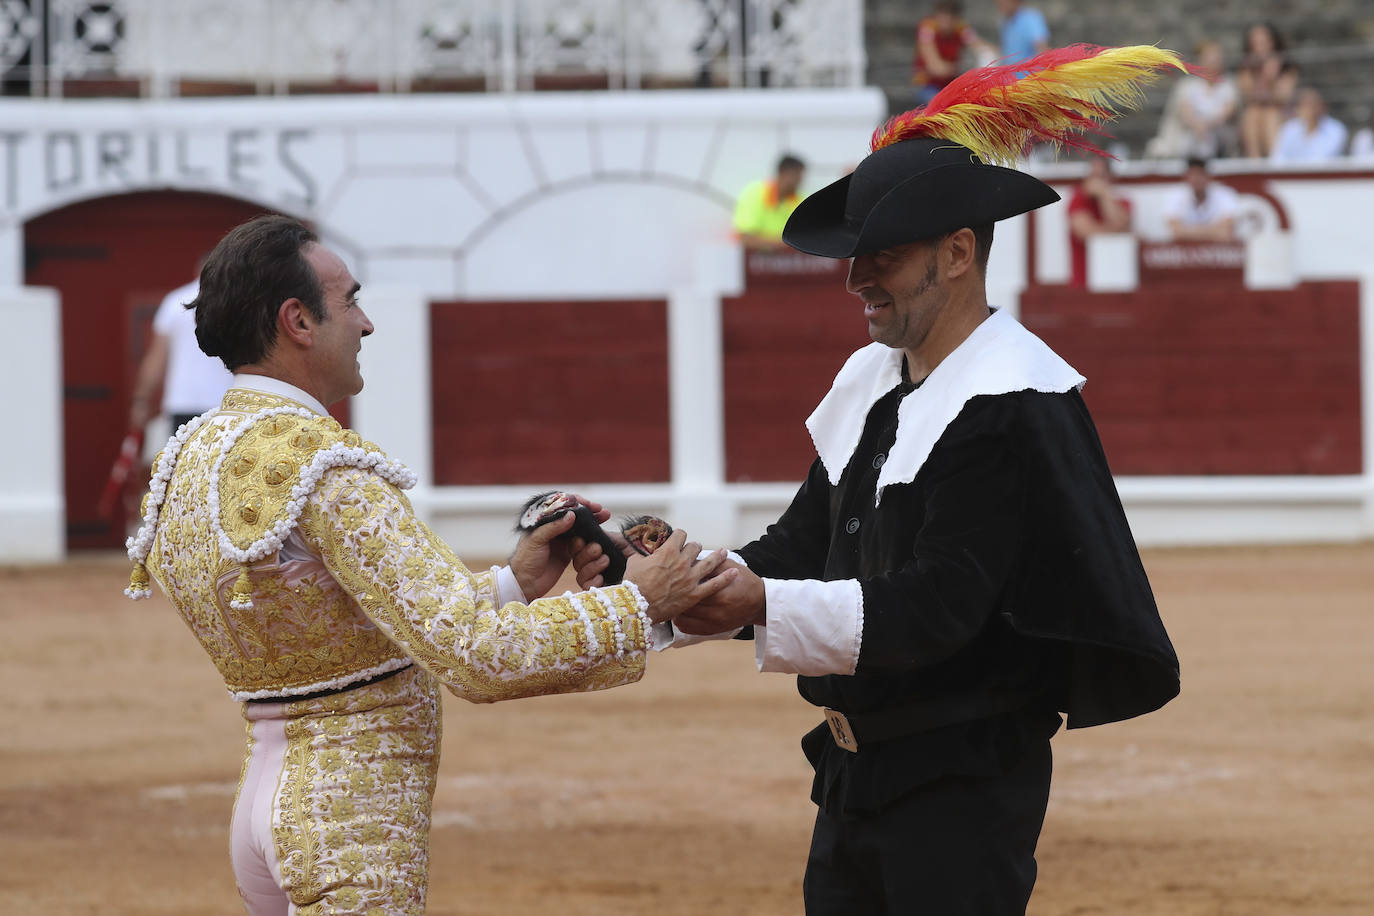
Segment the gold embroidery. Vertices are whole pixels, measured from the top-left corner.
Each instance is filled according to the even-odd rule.
[[[304,453],[293,447],[293,440],[318,441],[320,449],[348,441],[348,437],[335,421],[326,418],[276,414],[257,420],[241,434],[224,462],[230,474],[220,474],[216,496],[220,505],[220,521],[227,536],[238,549],[245,549],[261,538],[277,523],[289,519],[291,491],[317,452]],[[261,491],[247,477],[257,467],[263,468],[258,478],[269,488]]]
[[[310,429],[302,429],[291,438],[290,443],[296,450],[317,451],[323,444],[323,438],[318,431]]]
[[[275,488],[280,487],[292,480],[299,466],[284,460],[278,460],[266,467],[263,473],[263,479],[268,485]]]
[[[281,396],[239,388],[231,388],[226,393],[221,404],[221,410],[237,413],[250,414],[266,408],[281,406],[306,406],[296,401]]]
[[[242,571],[240,564],[222,558],[209,530],[209,471],[226,436],[242,418],[220,412],[184,445],[172,477],[147,565],[217,666],[231,691],[238,694],[280,695],[292,690],[303,692],[350,678],[359,679],[403,662],[405,653],[363,616],[354,600],[316,560],[313,565],[284,564],[274,555],[254,563],[243,586],[252,595],[251,608],[230,607],[231,593]],[[224,465],[232,470],[220,480],[236,482],[220,492],[250,491],[226,505],[237,516],[241,505],[258,514],[260,527],[272,523],[265,508],[285,501],[267,498],[268,491],[247,487],[253,476],[232,477],[237,458],[252,451],[256,467],[287,460],[299,467],[299,458],[282,460],[274,451],[290,456],[289,445],[280,441],[272,448],[236,449]],[[235,389],[240,395],[251,394],[254,408],[289,405],[286,400]],[[310,420],[326,431],[333,420]],[[247,521],[239,520],[239,530],[248,531]]]
[[[229,473],[235,477],[240,478],[247,476],[255,467],[259,457],[258,453],[253,450],[244,449],[237,452],[233,460],[226,463]]]
[[[440,739],[438,683],[422,669],[413,668],[380,682],[321,699],[285,704],[287,753],[277,796],[273,834],[284,887],[299,913],[372,912],[418,914],[424,909],[428,866],[428,837]]]
[[[472,574],[416,516],[404,494],[372,470],[344,466],[325,472],[301,510],[289,559],[279,551],[252,562],[251,569],[222,557],[211,533],[210,473],[226,440],[246,419],[237,409],[291,406],[288,400],[236,389],[184,445],[168,486],[147,565],[219,668],[231,690],[242,697],[283,695],[334,686],[393,670],[409,656],[421,662],[453,692],[475,702],[609,687],[632,682],[642,676],[646,638],[630,588],[622,586],[580,596],[498,607],[495,578],[489,571]],[[318,442],[323,449],[343,443],[375,451],[375,447],[328,419],[290,414],[263,417],[239,434],[216,484],[221,524],[229,540],[242,550],[291,515],[292,489],[314,456],[299,446]],[[231,603],[235,582],[244,594]]]
[[[302,513],[299,531],[321,555],[335,578],[357,597],[365,614],[458,696],[476,702],[604,688],[632,682],[642,676],[646,635],[633,613],[637,605],[632,591],[622,586],[582,595],[578,601],[590,617],[598,651],[592,653],[585,622],[571,598],[549,598],[522,605],[496,606],[495,582],[489,571],[474,575],[427,526],[416,520],[403,493],[363,469],[343,467],[327,471]],[[613,619],[620,619],[624,650],[618,657]]]
[[[254,724],[250,719],[246,724],[246,742],[238,785],[236,789],[233,808],[237,809],[254,747],[255,741],[253,734]]]
[[[247,489],[240,492],[237,499],[238,503],[238,516],[247,525],[256,527],[259,521],[263,506],[263,497],[260,491],[253,489]]]
[[[276,438],[291,430],[297,425],[294,419],[281,415],[274,415],[266,418],[255,425],[258,435],[268,438]]]

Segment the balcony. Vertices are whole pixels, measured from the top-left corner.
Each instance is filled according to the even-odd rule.
[[[0,74],[6,95],[171,97],[188,95],[459,91],[510,92],[549,89],[639,89],[701,87],[849,87],[863,85],[864,61],[862,0],[342,0],[0,0]]]

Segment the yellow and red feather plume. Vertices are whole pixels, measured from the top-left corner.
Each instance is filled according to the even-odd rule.
[[[1145,97],[1143,88],[1169,69],[1190,72],[1177,53],[1148,45],[1109,48],[1081,44],[1052,50],[1014,64],[983,67],[966,72],[947,85],[925,106],[894,117],[873,133],[871,152],[904,140],[922,137],[945,139],[969,148],[986,162],[1010,165],[1034,142],[1047,142],[1101,155],[1105,154],[1081,135],[1101,132],[1100,124],[1117,116],[1119,110],[1137,108]]]

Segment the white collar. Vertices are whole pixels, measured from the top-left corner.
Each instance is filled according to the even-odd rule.
[[[234,374],[230,387],[250,390],[268,394],[294,401],[322,416],[328,416],[328,409],[313,396],[301,389],[282,380],[267,376],[240,372]]]
[[[885,486],[912,482],[942,434],[972,397],[1028,390],[1062,393],[1083,386],[1087,380],[1004,310],[996,310],[929,374],[918,390],[903,398],[899,407],[896,439],[880,472],[874,501],[877,506]],[[835,383],[806,422],[831,484],[836,485],[859,442],[869,410],[884,395],[901,382],[902,350],[874,342],[852,354],[835,378]]]

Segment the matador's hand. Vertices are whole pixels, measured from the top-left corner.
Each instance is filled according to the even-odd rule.
[[[599,544],[574,536],[570,539],[572,552],[572,563],[577,575],[577,585],[584,590],[605,584],[603,574],[609,565],[610,559]],[[614,530],[607,530],[607,534],[627,559],[637,555],[622,533]]]
[[[626,558],[651,555],[667,542],[674,532],[672,526],[661,518],[646,515],[623,518],[619,532],[609,531],[605,532],[612,548]],[[571,539],[573,547],[573,566],[577,573],[579,588],[586,589],[604,584],[612,558],[606,555],[605,545],[587,541],[573,534]]]
[[[564,513],[562,517],[526,532],[521,537],[508,563],[528,601],[543,597],[557,582],[566,568],[576,547],[573,539],[562,538],[573,526],[575,515],[570,511]],[[600,524],[610,519],[610,512],[599,504],[572,493],[577,500],[594,514]]]
[[[628,559],[625,580],[634,582],[649,605],[648,614],[655,623],[671,619],[728,587],[735,580],[737,570],[722,570],[726,552],[718,551],[699,559],[701,549],[698,543],[687,543],[685,533],[679,529],[673,533],[661,547],[649,556],[636,555]]]

